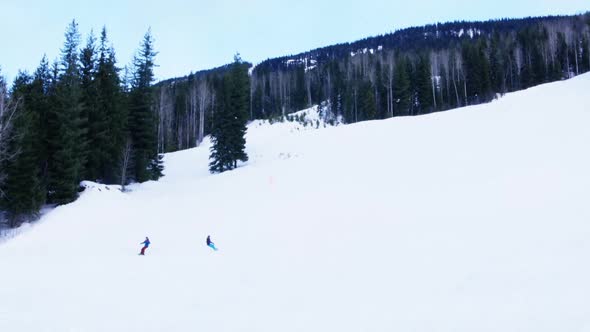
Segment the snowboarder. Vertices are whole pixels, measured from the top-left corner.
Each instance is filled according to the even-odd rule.
[[[215,245],[211,240],[209,234],[206,241],[207,242],[207,246],[208,246],[214,250],[216,251],[218,250],[215,246]]]
[[[150,243],[150,241],[148,237],[146,235],[146,238],[144,242],[140,243],[141,244],[145,245],[143,246],[139,255],[145,255],[145,250],[149,247]]]

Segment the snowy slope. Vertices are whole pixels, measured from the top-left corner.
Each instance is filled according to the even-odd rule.
[[[134,187],[130,194],[90,187],[77,202],[50,211],[39,224],[0,245],[0,331],[476,331],[590,331],[590,126],[589,75],[584,76],[512,94],[490,104],[424,116],[361,123],[315,130],[292,123],[266,124],[257,121],[250,126],[247,141],[251,162],[234,171],[215,176],[207,173],[208,145],[166,156],[166,178]],[[153,241],[144,258],[136,255],[146,234]],[[208,233],[220,249],[217,253],[204,246]]]

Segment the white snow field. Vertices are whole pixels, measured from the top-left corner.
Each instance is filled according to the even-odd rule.
[[[236,170],[219,175],[208,174],[209,144],[166,156],[166,176],[161,181],[134,186],[131,194],[102,186],[87,189],[78,201],[51,211],[37,224],[0,245],[0,332],[31,331],[389,331],[535,331],[590,331],[590,75],[510,94],[493,103],[419,117],[397,118],[315,130],[290,123],[250,125],[247,141],[250,161]],[[145,257],[137,255],[146,235],[153,241]],[[216,253],[204,244],[208,234],[220,249]]]

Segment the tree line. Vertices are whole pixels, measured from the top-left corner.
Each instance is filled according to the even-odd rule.
[[[19,72],[9,92],[5,80],[0,79],[0,209],[6,213],[9,226],[14,227],[36,215],[43,204],[64,204],[75,200],[80,189],[79,185],[82,180],[88,180],[125,185],[131,181],[141,182],[158,179],[162,174],[162,156],[158,152],[158,123],[157,114],[153,112],[154,59],[156,55],[153,38],[149,30],[145,35],[130,67],[123,71],[118,67],[115,52],[108,39],[107,30],[103,28],[98,38],[91,32],[83,46],[77,22],[72,21],[66,29],[64,42],[59,59],[50,64],[45,56],[34,73]]]
[[[551,17],[481,22],[461,22],[412,28],[350,44],[338,45],[293,56],[268,60],[256,66],[252,74],[252,117],[259,118],[285,114],[328,100],[332,112],[349,123],[397,116],[418,115],[487,102],[498,95],[553,81],[570,78],[590,70],[590,14],[565,17]]]
[[[157,94],[153,88],[155,59],[154,40],[149,30],[144,37],[130,67],[122,70],[117,66],[115,52],[108,39],[105,27],[98,38],[91,32],[85,44],[81,45],[77,22],[73,21],[67,28],[60,58],[52,64],[44,57],[34,73],[19,72],[9,92],[7,83],[0,74],[0,212],[7,213],[8,227],[15,227],[33,218],[44,204],[66,204],[76,199],[83,180],[122,185],[122,191],[128,183],[155,180],[162,176],[163,168],[160,139],[164,135],[161,124],[160,113],[154,111]],[[248,65],[237,54],[234,62],[210,77],[210,83],[216,92],[214,101],[200,99],[199,102],[212,106],[207,123],[212,142],[210,170],[213,174],[237,168],[239,161],[244,162],[249,159],[245,151],[245,138],[249,104],[249,86]],[[188,135],[186,139],[203,141],[203,129],[199,138]],[[178,130],[177,136],[181,140],[188,131]],[[202,117],[199,125],[202,129],[205,123]]]
[[[484,22],[456,22],[403,29],[390,34],[368,38],[355,42],[330,46],[294,55],[267,60],[250,68],[249,102],[248,119],[265,119],[283,117],[290,113],[321,103],[331,119],[337,117],[347,123],[400,116],[419,115],[487,102],[502,94],[557,80],[567,79],[590,70],[590,13],[580,15],[495,20]],[[193,147],[201,142],[203,137],[211,133],[215,110],[220,96],[217,78],[231,69],[229,65],[161,82],[156,85],[156,109],[162,130],[159,137],[160,151],[165,152]]]

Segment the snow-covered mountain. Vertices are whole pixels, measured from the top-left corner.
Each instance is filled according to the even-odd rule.
[[[207,172],[209,145],[166,155],[166,176],[160,181],[134,186],[131,193],[122,193],[115,187],[89,185],[78,201],[49,212],[36,225],[0,245],[0,331],[528,331],[590,331],[590,156],[588,147],[590,140],[590,74],[567,81],[549,84],[505,96],[492,103],[449,112],[332,127],[323,125],[319,116],[306,124],[255,122],[250,125],[247,138],[250,161],[236,170],[215,176]],[[153,241],[145,257],[137,256],[145,235]],[[217,253],[204,245],[208,234],[220,249]],[[306,119],[315,116],[315,110],[307,110]]]

